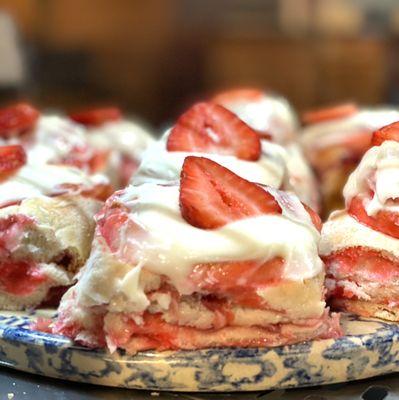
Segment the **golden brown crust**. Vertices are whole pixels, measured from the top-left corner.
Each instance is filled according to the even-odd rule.
[[[381,304],[363,300],[337,299],[332,299],[330,303],[333,309],[347,312],[366,317],[371,317],[397,322],[399,321],[399,306],[390,306],[387,304]]]

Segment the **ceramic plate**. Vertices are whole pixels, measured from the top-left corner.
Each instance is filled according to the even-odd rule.
[[[348,315],[343,316],[343,324],[346,335],[338,340],[322,340],[269,349],[214,349],[195,351],[161,352],[147,352],[138,354],[132,357],[119,352],[112,355],[102,351],[89,350],[73,345],[70,340],[60,336],[47,334],[28,329],[30,321],[38,315],[50,316],[55,311],[39,310],[35,314],[8,312],[0,312],[0,365],[38,374],[74,381],[136,389],[179,391],[246,391],[298,387],[333,383],[359,379],[399,371],[399,325],[371,319],[362,319]]]

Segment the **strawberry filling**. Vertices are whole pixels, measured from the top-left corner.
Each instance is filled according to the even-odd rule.
[[[34,292],[36,288],[46,282],[47,278],[40,270],[34,262],[30,261],[13,261],[0,261],[0,285],[3,291],[18,296],[25,296]]]
[[[198,291],[204,293],[210,293],[217,296],[222,296],[227,298],[235,304],[252,308],[259,308],[266,307],[263,298],[257,294],[257,290],[281,282],[284,265],[284,260],[280,258],[275,258],[263,263],[255,261],[215,263],[209,264],[200,264],[194,267],[190,275],[190,279],[194,284]]]
[[[13,251],[20,243],[27,229],[34,224],[33,220],[26,216],[17,214],[1,219],[0,220],[0,285],[2,290],[11,294],[23,296],[31,294],[35,289],[46,281],[47,277],[41,273],[35,262],[24,260],[13,260],[12,255]]]
[[[84,170],[86,170],[91,173],[95,173],[104,169],[108,158],[108,152],[93,152],[89,145],[82,146],[76,146],[71,150],[67,156],[60,160],[57,160],[56,164],[67,165],[75,167]]]
[[[399,278],[399,262],[389,259],[378,251],[361,247],[352,247],[332,254],[323,258],[328,270],[333,272],[335,279],[348,278],[356,279],[372,282],[379,282],[383,285]]]

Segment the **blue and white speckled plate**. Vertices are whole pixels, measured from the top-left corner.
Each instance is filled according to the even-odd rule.
[[[120,353],[111,354],[101,351],[94,351],[75,346],[68,339],[27,329],[33,314],[9,312],[0,312],[0,365],[38,374],[75,381],[139,389],[179,391],[243,391],[298,387],[333,383],[359,379],[399,371],[399,325],[370,319],[361,319],[351,316],[344,316],[343,323],[346,336],[336,340],[329,339],[270,349],[213,349],[197,351],[161,352],[147,352],[138,354],[133,357]],[[51,311],[40,310],[35,314],[49,316]]]

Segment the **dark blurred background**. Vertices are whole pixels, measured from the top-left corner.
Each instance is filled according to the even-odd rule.
[[[366,104],[399,103],[399,1],[393,0],[0,0],[0,98],[2,102],[17,97],[31,98],[39,105],[72,109],[90,103],[116,103],[147,120],[156,126],[177,115],[187,103],[216,90],[232,86],[253,85],[272,89],[288,97],[298,110],[350,99]],[[16,42],[22,51],[16,50]]]

